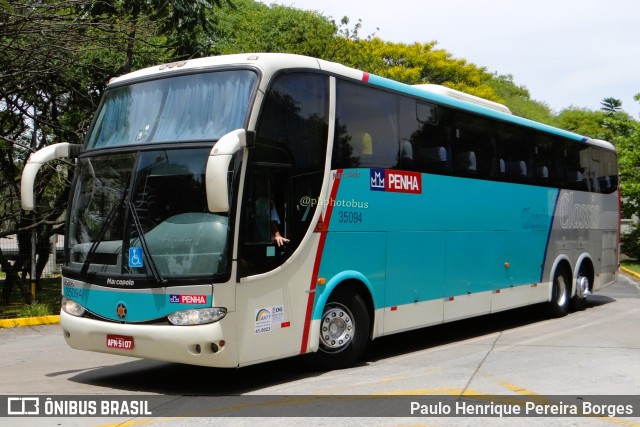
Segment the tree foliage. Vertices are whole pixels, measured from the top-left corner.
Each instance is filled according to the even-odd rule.
[[[83,53],[108,48],[110,39],[114,31],[112,27],[95,25],[78,25],[78,12],[84,3],[79,0],[55,2],[12,2],[10,7],[2,8],[0,16],[0,67],[3,71],[0,75],[0,162],[1,166],[0,209],[1,237],[11,234],[18,234],[19,254],[15,260],[9,260],[0,252],[0,264],[9,277],[17,277],[17,272],[24,271],[31,256],[31,240],[28,235],[32,229],[38,233],[37,240],[46,242],[53,226],[59,224],[66,200],[66,172],[64,164],[44,167],[39,177],[36,188],[38,207],[37,214],[22,212],[19,205],[19,179],[24,162],[31,152],[56,141],[80,142],[82,130],[88,123],[87,109],[94,109],[99,96],[96,86],[96,75],[100,75],[101,63],[93,60],[90,67],[85,66],[86,57]],[[39,258],[46,260],[48,245],[38,245]]]
[[[531,99],[528,89],[515,83],[512,75],[509,74],[505,75],[495,75],[487,83],[511,110],[513,114],[533,120],[551,125],[555,124],[555,117],[547,104]]]
[[[464,60],[455,58],[448,52],[442,49],[436,49],[436,42],[407,44],[401,43],[387,42],[377,37],[364,40],[355,40],[351,42],[351,49],[355,54],[350,51],[343,57],[339,58],[343,63],[378,75],[409,84],[438,84],[498,102],[503,101],[488,83],[492,76],[483,67],[479,67]]]
[[[48,238],[62,222],[61,217],[66,205],[69,173],[67,163],[45,165],[39,174],[35,190],[37,203],[35,212],[25,213],[19,207],[19,187],[22,168],[30,153],[54,142],[80,143],[109,78],[131,69],[153,64],[175,55],[191,54],[185,46],[199,34],[208,16],[203,12],[188,18],[194,7],[204,8],[221,2],[189,2],[149,0],[145,1],[126,0],[122,1],[62,0],[46,2],[23,0],[0,5],[0,124],[0,180],[0,237],[17,234],[20,253],[11,260],[0,251],[0,265],[8,278],[25,280],[29,273],[32,248],[31,232],[37,232],[38,276],[46,261],[49,250]],[[8,299],[9,284],[3,288],[4,298]],[[181,19],[180,25],[172,25],[173,19]]]
[[[253,52],[275,52],[292,53],[317,57],[325,58],[332,47],[331,43],[337,30],[336,24],[316,12],[301,10],[290,7],[278,5],[269,6],[250,0],[234,0],[235,8],[227,8],[218,12],[215,18],[215,27],[208,35],[210,45],[206,53],[210,55]]]
[[[608,114],[614,114],[621,111],[622,107],[622,103],[621,100],[611,97],[609,97],[604,99],[601,103],[601,110]]]
[[[616,147],[618,151],[619,169],[621,184],[621,192],[623,196],[622,210],[624,218],[640,218],[640,123],[634,121],[631,125],[631,129],[628,135],[616,139]],[[630,233],[622,236],[622,245],[621,249],[623,253],[640,261],[640,228],[637,223],[632,225]]]

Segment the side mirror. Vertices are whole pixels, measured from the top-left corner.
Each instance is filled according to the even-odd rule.
[[[243,129],[237,129],[222,136],[212,149],[209,156],[206,167],[205,185],[206,189],[207,202],[209,211],[215,213],[227,213],[229,209],[228,174],[229,165],[234,154],[247,145],[247,132]]]
[[[43,148],[31,155],[28,160],[23,171],[21,179],[21,200],[22,208],[29,211],[34,209],[35,205],[34,186],[36,176],[42,164],[55,159],[69,158],[70,159],[77,158],[81,151],[81,146],[77,144],[63,143],[57,143]]]

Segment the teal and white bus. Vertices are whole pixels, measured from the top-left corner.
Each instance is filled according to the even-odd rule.
[[[35,209],[33,186],[40,165],[55,158],[74,158],[77,164],[66,217],[61,328],[71,348],[213,367],[238,367],[306,353],[322,369],[352,366],[372,339],[395,333],[533,304],[543,304],[557,317],[584,305],[587,295],[614,281],[618,265],[619,197],[616,154],[613,145],[511,115],[507,107],[440,87],[406,85],[323,60],[287,54],[247,54],[196,59],[144,69],[111,80],[83,146],[59,143],[33,154],[22,175],[23,207]]]

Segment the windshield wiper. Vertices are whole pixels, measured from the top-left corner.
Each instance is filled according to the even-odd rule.
[[[99,245],[102,241],[106,232],[110,225],[117,211],[122,205],[122,200],[121,203],[114,204],[107,216],[102,226],[99,231],[97,238],[92,243],[86,256],[80,272],[80,276],[84,279],[85,278],[92,259]]]
[[[137,212],[133,203],[129,201],[124,201],[129,210],[135,227],[138,234],[140,243],[142,247],[143,252],[146,256],[149,262],[149,268],[153,276],[157,283],[161,284],[165,284],[167,281],[160,273],[148,247]]]

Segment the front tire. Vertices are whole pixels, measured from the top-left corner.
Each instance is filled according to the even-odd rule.
[[[548,304],[549,312],[551,316],[556,318],[566,316],[569,310],[570,299],[570,276],[564,267],[559,267],[555,272],[552,284],[552,291],[551,300]]]
[[[320,341],[318,351],[310,356],[312,366],[317,369],[328,370],[348,368],[353,365],[362,355],[369,341],[370,326],[371,322],[366,305],[361,296],[347,287],[336,291],[331,295],[323,311],[320,327]]]

